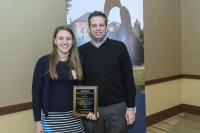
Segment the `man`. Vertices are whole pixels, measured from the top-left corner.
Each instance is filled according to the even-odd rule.
[[[91,37],[91,41],[79,47],[79,50],[81,58],[83,69],[85,85],[98,85],[98,107],[99,117],[97,121],[86,121],[86,128],[89,133],[127,133],[128,129],[127,125],[133,124],[135,120],[135,96],[136,90],[134,81],[133,77],[133,73],[131,61],[127,50],[125,44],[119,41],[114,40],[107,38],[107,17],[103,12],[95,11],[89,14],[88,20],[89,28],[89,33]]]

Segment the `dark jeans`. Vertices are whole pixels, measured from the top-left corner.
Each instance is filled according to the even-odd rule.
[[[100,116],[97,121],[95,121],[85,120],[84,122],[87,133],[128,133],[128,127],[126,123],[125,113],[126,109],[126,105],[123,101],[122,103],[119,103],[103,107],[98,107],[98,111],[100,115]]]

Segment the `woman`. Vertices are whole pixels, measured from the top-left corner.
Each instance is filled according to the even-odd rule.
[[[36,133],[50,133],[54,132],[77,133],[83,133],[84,131],[83,125],[81,119],[77,117],[73,116],[72,111],[73,84],[75,83],[74,81],[82,79],[82,71],[77,47],[75,38],[72,30],[65,26],[58,26],[55,30],[53,37],[53,50],[51,54],[41,57],[37,62],[35,68],[33,77],[32,90],[32,104],[35,123]],[[89,114],[87,118],[92,120],[96,120],[95,115]]]

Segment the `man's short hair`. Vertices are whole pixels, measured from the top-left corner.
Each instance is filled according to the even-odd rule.
[[[105,15],[106,14],[101,11],[94,11],[93,13],[92,11],[89,15],[88,20],[89,27],[90,25],[90,21],[92,17],[99,16],[103,17],[105,19],[105,23],[107,27],[107,16]]]

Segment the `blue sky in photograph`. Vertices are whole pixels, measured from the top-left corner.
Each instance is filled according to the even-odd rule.
[[[103,11],[105,0],[73,0],[69,3],[72,5],[69,9],[69,13],[65,16],[67,16],[67,20],[68,24],[70,22],[69,20],[71,19],[73,21],[77,18],[81,16],[85,13],[87,12],[91,12],[95,10]],[[141,28],[143,28],[143,0],[120,0],[122,6],[126,7],[129,11],[131,17],[132,25],[132,27],[134,23],[137,18],[139,20],[141,24]],[[112,9],[108,17],[108,19],[110,22],[114,21],[121,22],[120,19],[119,8],[116,7]]]

